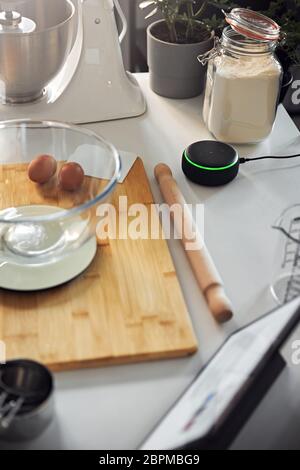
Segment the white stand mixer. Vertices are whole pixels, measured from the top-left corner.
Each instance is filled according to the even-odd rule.
[[[138,116],[146,111],[146,103],[138,84],[132,75],[124,70],[119,38],[114,13],[114,0],[1,0],[0,4],[3,11],[0,19],[4,18],[0,32],[0,120],[21,119],[56,120],[81,124]],[[22,21],[17,29],[17,24],[5,26],[13,18],[14,22]],[[30,28],[20,31],[20,27],[31,21]],[[30,84],[36,80],[35,89],[29,90]],[[36,29],[32,32],[32,20],[36,25]],[[119,13],[120,7],[117,0],[115,0]],[[122,37],[127,25],[123,25]]]

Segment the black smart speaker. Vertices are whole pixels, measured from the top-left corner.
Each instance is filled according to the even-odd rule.
[[[188,179],[197,184],[207,186],[219,186],[224,185],[232,181],[237,175],[239,171],[239,156],[236,150],[231,145],[216,141],[199,141],[191,145],[183,151],[182,164],[182,170]]]

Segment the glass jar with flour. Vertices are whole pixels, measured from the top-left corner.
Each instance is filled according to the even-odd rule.
[[[204,120],[207,127],[217,140],[230,143],[255,143],[264,140],[271,132],[275,119],[281,87],[283,73],[282,68],[275,55],[276,48],[282,37],[279,26],[272,20],[256,12],[249,10],[236,8],[226,15],[226,20],[231,25],[224,29],[221,40],[216,39],[214,50],[197,58],[203,64],[208,63],[207,78],[203,111]]]

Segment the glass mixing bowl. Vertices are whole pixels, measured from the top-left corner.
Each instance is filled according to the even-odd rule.
[[[29,120],[0,122],[0,263],[11,262],[22,265],[37,265],[59,261],[65,256],[81,248],[95,236],[97,206],[107,202],[109,197],[113,192],[120,176],[121,162],[117,150],[109,143],[91,131],[82,128],[55,122],[41,122]],[[31,181],[28,176],[28,164],[42,153],[54,156],[58,163],[57,173],[46,184],[40,185]],[[66,161],[80,163],[85,173],[84,183],[79,190],[71,192],[62,189],[58,179],[59,170]]]

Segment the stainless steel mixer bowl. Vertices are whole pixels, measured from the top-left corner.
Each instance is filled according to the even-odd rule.
[[[76,10],[71,0],[26,0],[21,2],[17,0],[10,3],[10,7],[19,12],[24,17],[33,20],[36,24],[36,29],[33,33],[11,32],[1,32],[0,37],[0,95],[2,102],[11,103],[24,103],[33,101],[41,97],[45,88],[58,73],[63,66],[72,48],[76,25]]]

